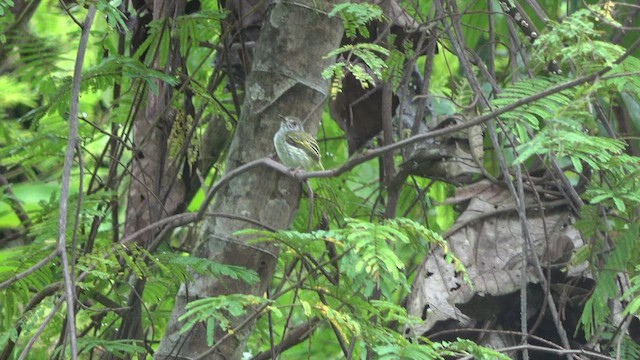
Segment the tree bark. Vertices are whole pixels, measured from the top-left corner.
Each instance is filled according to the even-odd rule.
[[[275,3],[270,7],[257,43],[253,68],[246,82],[246,94],[238,127],[230,149],[226,167],[227,172],[245,163],[274,153],[272,138],[279,125],[278,115],[290,115],[309,120],[306,125],[307,130],[314,131],[322,114],[323,102],[328,98],[328,82],[321,77],[321,71],[333,61],[323,57],[339,45],[343,31],[340,22],[325,15],[329,8],[319,9],[321,5],[309,0],[303,0],[295,3]],[[278,248],[272,244],[251,244],[244,238],[233,235],[236,231],[250,227],[250,223],[226,218],[209,218],[195,255],[228,264],[239,265],[256,271],[260,277],[260,284],[251,285],[227,278],[215,278],[194,274],[193,281],[182,285],[177,295],[175,306],[165,335],[154,359],[195,358],[208,350],[205,325],[199,324],[183,335],[179,331],[183,324],[178,320],[190,300],[232,293],[263,295],[271,280],[279,253]],[[273,228],[283,229],[288,227],[298,207],[302,185],[295,180],[267,168],[257,168],[242,174],[221,190],[210,210],[214,212],[240,215],[254,219]],[[240,358],[252,329],[252,325],[238,329],[207,358],[234,359]],[[216,328],[215,341],[227,334]],[[233,319],[232,326],[237,325],[243,319]]]
[[[170,134],[176,117],[176,110],[170,105],[174,90],[172,86],[161,81],[157,81],[157,92],[147,91],[145,104],[136,114],[133,129],[134,151],[131,169],[132,181],[129,188],[123,239],[145,227],[181,210],[180,206],[188,202],[186,184],[189,180],[185,174],[180,181],[176,180],[181,169],[179,165],[170,165],[175,163],[169,153]],[[116,339],[144,339],[142,320],[142,297],[145,290],[146,279],[140,279],[134,273],[129,280],[133,289],[127,301],[127,311],[122,317],[121,323],[115,336]],[[184,14],[186,1],[163,2],[155,0],[151,9],[154,20],[171,19]],[[177,39],[172,39],[170,56],[165,64],[161,66],[159,54],[154,61],[154,67],[161,68],[167,73],[175,72],[183,62],[178,47]],[[150,246],[161,229],[144,234],[135,240],[140,247],[153,251]],[[120,357],[111,353],[104,353],[102,360],[115,359]],[[171,30],[167,29],[167,37]]]

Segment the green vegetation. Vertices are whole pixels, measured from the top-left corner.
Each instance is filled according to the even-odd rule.
[[[159,9],[135,9],[124,1],[0,1],[0,359],[37,358],[152,358],[178,318],[177,334],[189,336],[200,331],[211,353],[233,335],[248,332],[243,358],[313,358],[438,359],[451,358],[510,359],[545,350],[564,357],[567,337],[582,350],[622,359],[638,359],[640,346],[633,330],[640,329],[640,111],[640,16],[635,2],[521,1],[530,19],[511,18],[497,2],[413,1],[401,2],[404,24],[420,24],[408,34],[386,29],[394,20],[379,6],[363,3],[313,3],[313,14],[343,22],[345,39],[321,60],[341,59],[325,68],[321,75],[328,83],[326,101],[308,114],[324,109],[318,135],[324,168],[338,171],[312,173],[306,183],[278,181],[278,188],[219,190],[239,161],[231,144],[235,135],[258,159],[275,154],[270,141],[280,119],[260,119],[258,139],[241,130],[256,97],[267,102],[270,90],[243,87],[256,79],[241,69],[253,61],[237,53],[279,47],[257,38],[239,42],[258,27],[239,31],[235,10],[211,1],[181,1],[170,15]],[[499,306],[500,296],[477,285],[489,273],[499,288],[506,288],[497,271],[517,270],[539,233],[548,241],[538,260],[530,256],[522,277],[531,276],[509,301],[526,298],[527,286],[541,288],[540,304],[550,311],[530,317],[510,314],[509,327],[495,325],[505,318],[452,314],[446,319],[471,332],[442,335],[424,324],[434,305],[416,309],[426,295],[415,290],[434,274],[432,263],[438,263],[446,300],[475,314],[498,311],[489,304],[471,302],[485,296]],[[481,272],[477,263],[497,259],[474,259],[483,238],[478,227],[496,219],[495,238],[501,236],[500,219],[507,212],[530,243],[509,251],[508,267]],[[300,193],[293,202],[299,205],[288,229],[263,219],[288,218],[289,202],[281,214],[218,213],[209,206],[236,197],[283,198]],[[206,242],[213,236],[247,247],[246,259],[256,250],[275,261],[275,268],[248,268],[240,261],[204,256],[219,250]],[[477,209],[478,218],[465,217],[468,204],[484,197],[471,186],[484,178],[510,194],[510,203],[495,201],[495,215]],[[568,220],[561,226],[575,230],[572,247],[553,259],[556,230],[527,220],[556,216],[556,203]],[[364,146],[354,146],[355,131],[382,124],[392,113],[380,99],[393,93],[393,132],[367,138]],[[535,342],[543,315],[567,314],[548,343]],[[515,341],[495,350],[490,340],[468,334],[479,329],[489,332],[511,331]],[[374,101],[358,125],[336,115],[359,116],[354,104]],[[247,228],[222,235],[211,230],[225,222],[242,222]],[[202,279],[213,279],[228,291],[210,291]],[[454,175],[449,161],[464,162],[463,176]],[[451,238],[465,230],[466,248]],[[550,19],[540,19],[532,5],[539,4]],[[85,50],[80,78],[73,66]],[[399,119],[415,107],[410,125]],[[177,295],[190,300],[176,311]],[[338,104],[346,98],[351,101],[346,112]],[[281,176],[301,178],[297,169]],[[421,132],[414,118],[431,128]],[[407,145],[386,152],[397,141]],[[262,281],[268,290],[256,294]]]

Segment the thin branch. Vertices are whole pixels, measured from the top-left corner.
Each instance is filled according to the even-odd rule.
[[[213,354],[220,345],[229,338],[256,319],[267,308],[272,305],[269,301],[256,308],[253,314],[251,314],[230,331],[222,337],[211,347],[193,359],[194,360],[200,360],[209,359],[211,354]],[[276,299],[291,291],[294,291],[303,285],[302,284],[317,271],[319,270],[317,266],[316,268],[313,268],[300,278],[298,282],[285,289],[273,294],[270,299]],[[338,255],[334,258],[329,259],[318,266],[323,267],[336,261],[343,257],[346,253]]]
[[[534,249],[530,231],[528,224],[527,214],[525,202],[526,200],[523,187],[522,166],[518,163],[515,167],[516,172],[517,198],[520,200],[516,202],[524,238],[521,245],[523,257],[521,257],[520,312],[521,332],[527,333],[528,325],[528,314],[527,310],[528,302],[528,292],[527,290],[529,281],[528,270],[528,261],[529,245]],[[523,360],[529,360],[529,356],[528,349],[524,348],[523,353]],[[521,345],[528,345],[528,336],[522,336]],[[544,214],[541,210],[541,216],[544,220]]]
[[[61,306],[63,302],[61,298],[56,304],[49,314],[40,325],[35,333],[24,348],[18,360],[22,360],[26,359],[28,354],[35,343],[44,330],[47,325],[51,322]]]
[[[313,177],[330,177],[342,174],[367,161],[377,157],[384,153],[406,147],[418,142],[443,136],[478,125],[485,123],[515,109],[576,86],[596,80],[612,68],[607,66],[599,71],[593,73],[552,87],[544,91],[525,98],[520,99],[510,104],[469,120],[463,123],[436,130],[423,134],[413,136],[390,145],[377,148],[353,157],[343,165],[337,168],[329,170],[310,172],[301,172],[293,176],[299,179],[305,179]],[[615,62],[618,64],[631,55],[640,45],[640,38]]]
[[[75,274],[75,267],[77,259],[76,249],[78,236],[78,232],[80,224],[81,209],[83,200],[84,178],[84,164],[82,156],[81,148],[78,142],[76,142],[76,152],[78,156],[78,164],[79,172],[78,177],[79,181],[78,188],[78,195],[75,216],[73,225],[72,236],[72,241],[71,250],[72,254],[71,271],[72,274]]]
[[[33,224],[28,214],[25,210],[22,205],[13,192],[11,188],[11,184],[7,181],[5,177],[0,174],[0,184],[3,188],[3,192],[5,193],[5,198],[20,221],[20,222],[25,230],[29,230]]]
[[[80,29],[83,29],[84,28],[82,23],[74,16],[73,15],[70,10],[66,5],[64,1],[60,0],[59,0],[59,4],[64,11]]]
[[[59,217],[59,229],[57,249],[62,261],[62,267],[65,285],[65,296],[67,304],[67,319],[71,350],[70,356],[74,360],[78,359],[78,347],[77,343],[74,305],[75,303],[73,274],[71,274],[69,261],[66,250],[66,240],[67,220],[69,200],[69,194],[71,171],[74,155],[78,141],[78,118],[80,89],[83,65],[91,27],[96,14],[96,9],[94,5],[90,5],[83,27],[74,69],[74,74],[72,86],[70,115],[69,124],[69,134],[65,158],[63,174],[61,185]]]
[[[3,289],[35,272],[43,267],[56,257],[58,253],[57,249],[52,252],[46,257],[40,260],[40,261],[23,272],[15,275],[1,283],[0,284],[0,289]]]
[[[537,94],[521,99],[510,104],[459,124],[413,136],[389,145],[374,149],[353,157],[341,166],[333,169],[309,172],[299,171],[294,172],[284,165],[272,159],[267,157],[254,160],[238,167],[229,172],[210,188],[201,206],[195,216],[191,214],[180,214],[169,217],[149,225],[124,239],[124,243],[130,242],[133,237],[138,236],[154,227],[175,221],[178,226],[202,219],[208,206],[220,189],[238,175],[260,166],[267,166],[283,174],[301,180],[312,178],[321,178],[337,176],[347,172],[359,165],[382,155],[414,144],[421,141],[437,138],[457,132],[461,130],[485,123],[503,114],[525,105],[565,90],[598,79],[612,68],[606,67],[600,71],[557,85]],[[640,38],[615,62],[620,63],[629,56],[640,46]]]
[[[595,352],[583,350],[566,350],[557,344],[544,338],[534,335],[529,335],[532,339],[544,344],[548,345],[548,347],[541,347],[539,346],[535,348],[537,350],[548,349],[543,351],[556,350],[562,352],[562,354],[568,353],[585,355],[608,360],[613,360],[613,358]],[[439,331],[430,335],[430,338],[437,338],[445,335],[458,334],[462,334],[470,332],[475,333],[488,333],[520,336],[524,335],[521,332],[509,330],[504,330],[468,328],[461,328],[457,329],[451,329]],[[511,347],[507,348],[495,349],[502,352],[506,352],[519,349],[519,347]],[[529,346],[530,350],[532,348],[530,344]]]
[[[286,337],[279,344],[275,346],[275,351],[279,354],[309,338],[312,333],[322,322],[318,318],[314,318],[309,321],[292,329]],[[251,360],[263,360],[274,359],[274,357],[270,357],[271,349],[257,354]]]
[[[329,321],[331,327],[343,353],[346,359],[349,357],[349,353],[348,341],[344,338],[343,333],[339,327],[332,321]],[[316,291],[317,296],[323,305],[329,306],[328,302],[324,294],[320,291]],[[303,260],[303,264],[308,272],[314,271],[308,262]]]
[[[23,313],[27,313],[33,309],[39,304],[46,298],[56,293],[62,286],[62,282],[57,282],[46,286],[34,295],[24,307]],[[6,345],[0,354],[0,359],[5,360],[15,358],[12,356],[13,350],[19,337],[22,332],[24,322],[18,321],[15,327],[16,336],[15,340],[11,340],[7,341]],[[58,299],[56,303],[61,303],[62,299]]]
[[[132,242],[138,237],[152,230],[159,230],[159,228],[164,225],[169,224],[168,228],[175,228],[199,221],[203,219],[198,217],[197,213],[181,213],[164,218],[148,225],[124,238],[120,243],[125,244]],[[220,217],[243,221],[273,232],[278,230],[251,218],[239,215],[216,212],[205,212],[203,216]]]

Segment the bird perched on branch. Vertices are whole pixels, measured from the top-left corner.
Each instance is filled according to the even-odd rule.
[[[321,157],[319,147],[315,138],[309,133],[305,131],[300,120],[294,117],[286,117],[280,116],[282,120],[280,128],[273,138],[276,151],[281,162],[285,165],[291,168],[309,170],[316,166],[324,170],[320,161]]]

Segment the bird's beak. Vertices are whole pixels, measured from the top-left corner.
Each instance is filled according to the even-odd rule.
[[[282,115],[278,114],[280,115],[278,115],[281,120],[280,125],[281,127],[285,126],[287,122],[286,118]]]

